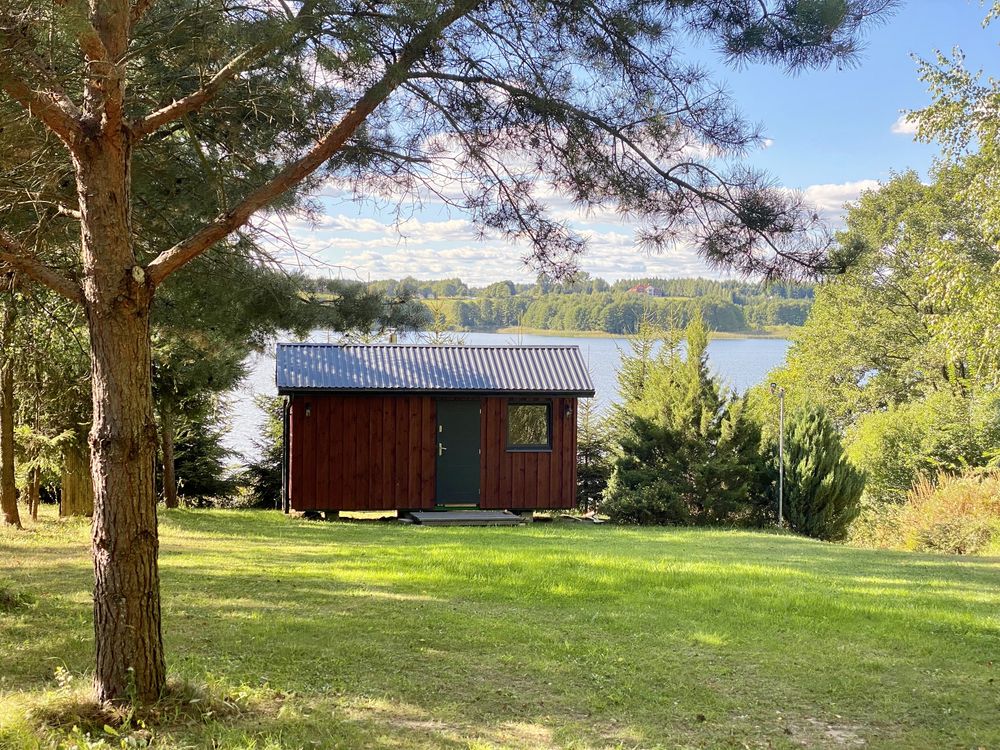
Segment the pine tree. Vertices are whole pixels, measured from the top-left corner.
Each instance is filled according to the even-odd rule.
[[[822,408],[812,407],[795,411],[790,421],[788,444],[785,455],[785,519],[793,530],[811,537],[828,540],[839,540],[845,536],[849,525],[858,512],[860,497],[864,489],[865,477],[846,460],[839,436],[830,418]]]
[[[580,401],[577,446],[577,492],[578,506],[585,511],[595,510],[606,488],[610,473],[609,452],[609,440],[606,427],[606,420],[599,415],[594,400]]]
[[[760,456],[760,433],[754,424],[743,416],[742,402],[726,396],[707,366],[708,331],[698,316],[687,327],[687,351],[683,359],[676,348],[652,362],[640,396],[621,411],[618,455],[605,497],[605,509],[613,520],[636,523],[704,524],[754,521],[766,497],[767,474]]]
[[[283,431],[283,397],[259,395],[255,397],[255,404],[264,414],[258,437],[254,441],[253,445],[256,458],[248,463],[242,477],[252,507],[267,508],[280,508],[281,502],[284,440]]]

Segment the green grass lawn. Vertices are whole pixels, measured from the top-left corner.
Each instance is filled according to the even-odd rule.
[[[791,537],[756,533],[547,524],[518,528],[425,528],[383,523],[300,522],[272,512],[181,511],[161,514],[163,625],[174,688],[173,708],[145,728],[129,723],[119,733],[160,748],[736,747],[740,748],[831,747],[1000,748],[1000,559],[943,557],[860,550]],[[77,746],[120,746],[79,702],[88,684],[92,645],[86,525],[46,520],[25,533],[0,530],[0,639],[0,747]]]

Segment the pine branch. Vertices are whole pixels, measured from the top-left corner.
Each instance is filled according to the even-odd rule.
[[[148,135],[164,125],[177,120],[195,111],[216,97],[225,86],[254,62],[284,44],[299,27],[302,20],[311,16],[316,5],[316,0],[311,0],[303,5],[298,14],[293,17],[283,33],[276,39],[268,39],[239,54],[213,75],[206,84],[196,91],[157,110],[131,124],[132,135],[136,141]]]
[[[45,68],[32,49],[23,49],[27,41],[19,34],[13,20],[8,16],[0,15],[0,42],[4,48],[0,54],[0,88],[27,111],[29,115],[40,121],[72,150],[75,143],[82,134],[82,113],[60,86],[46,73]],[[33,79],[35,85],[28,83]]]
[[[483,0],[457,0],[452,6],[426,24],[402,49],[395,63],[389,65],[379,80],[370,86],[340,121],[328,130],[306,154],[283,169],[271,180],[250,194],[240,203],[225,214],[186,239],[164,251],[147,266],[150,282],[155,286],[220,240],[246,223],[255,212],[267,206],[285,192],[299,184],[339,151],[371,113],[407,80],[409,71],[427,51],[447,28],[479,6]]]
[[[202,88],[132,123],[131,130],[134,140],[137,141],[153,132],[162,126],[179,119],[195,111],[216,96],[228,82],[245,69],[247,65],[272,49],[273,45],[269,43],[257,45],[235,57],[215,74]]]
[[[71,301],[82,304],[83,296],[81,288],[75,283],[44,264],[31,254],[14,238],[4,231],[0,229],[0,269],[8,269],[21,272],[35,281],[47,287]]]

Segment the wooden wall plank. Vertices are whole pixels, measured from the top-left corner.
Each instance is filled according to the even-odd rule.
[[[394,497],[394,454],[395,450],[394,427],[394,411],[396,399],[392,397],[385,397],[382,403],[381,417],[383,441],[381,448],[382,452],[382,462],[383,472],[380,478],[380,501],[383,508],[395,508]]]
[[[513,455],[506,451],[506,441],[507,421],[506,408],[507,400],[502,398],[495,399],[498,418],[498,429],[495,437],[499,471],[500,475],[498,485],[499,489],[498,496],[498,504],[517,507],[511,504],[513,465]]]
[[[312,458],[311,464],[309,468],[309,504],[305,506],[310,509],[319,507],[319,494],[322,490],[320,473],[316,471],[316,456],[320,454],[318,449],[319,435],[319,423],[314,419],[315,413],[313,407],[312,398],[308,397],[302,407],[302,417],[310,445],[309,454]],[[307,409],[311,416],[305,416]]]
[[[317,466],[317,471],[325,472],[327,488],[323,499],[337,507],[343,502],[343,475],[345,464],[343,453],[343,410],[341,400],[324,398],[315,400],[316,411],[322,411],[324,420],[327,424],[328,434],[326,446],[317,446],[317,459],[321,465]]]
[[[289,416],[288,451],[289,455],[288,478],[289,505],[297,510],[308,494],[303,488],[303,473],[306,465],[308,452],[304,450],[305,432],[302,428],[298,405],[295,399],[292,399],[289,409]]]
[[[377,510],[382,510],[382,477],[385,473],[382,463],[382,396],[374,396],[368,407],[368,421],[371,426],[368,438],[368,499],[369,505]]]
[[[541,455],[536,453],[521,453],[524,465],[524,483],[525,507],[537,507],[539,504],[538,491],[538,467],[541,459]]]
[[[562,462],[558,446],[562,443],[565,421],[563,417],[563,399],[557,398],[552,400],[552,454],[549,458],[549,464],[546,468],[547,472],[546,483],[548,487],[549,507],[556,508],[560,507],[562,496],[562,488],[559,483],[559,466]]]
[[[553,457],[554,453],[550,452],[539,456],[536,479],[537,487],[537,499],[540,506],[546,508],[553,507],[553,499],[551,494],[549,478],[550,471],[550,467],[554,462]]]
[[[359,431],[360,442],[359,449],[359,465],[360,473],[359,478],[360,488],[363,492],[368,510],[377,510],[378,506],[374,502],[376,495],[372,492],[374,464],[372,458],[372,446],[375,428],[372,412],[377,397],[369,396],[359,399],[358,405],[360,426]]]
[[[353,493],[359,506],[365,510],[370,510],[367,495],[367,480],[364,469],[364,458],[367,452],[366,416],[364,411],[363,404],[360,397],[355,397],[351,399],[352,421],[352,427],[351,432],[345,435],[345,439],[353,446],[354,454],[353,472],[352,477]]]
[[[361,509],[365,507],[357,491],[358,476],[357,457],[357,411],[355,407],[355,401],[353,397],[343,397],[341,401],[344,414],[343,431],[344,444],[343,449],[344,461],[343,498],[346,506]]]
[[[405,508],[408,479],[406,459],[408,448],[408,406],[403,398],[397,398],[395,405],[395,451],[393,471],[394,478],[393,499],[397,507]]]
[[[413,395],[407,399],[408,405],[408,422],[409,438],[407,456],[407,473],[408,477],[407,508],[420,507],[420,479],[419,475],[421,463],[420,455],[422,435],[422,426],[420,418],[420,410],[419,397]]]
[[[571,405],[572,414],[571,419],[571,428],[568,442],[572,444],[569,453],[572,457],[572,461],[567,464],[569,470],[570,478],[567,484],[567,490],[571,503],[575,504],[575,499],[577,483],[577,468],[578,432],[577,428],[578,408],[578,401],[574,399]]]

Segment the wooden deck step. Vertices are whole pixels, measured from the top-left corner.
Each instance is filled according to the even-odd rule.
[[[511,526],[525,523],[526,519],[512,513],[504,511],[458,510],[450,510],[446,511],[428,511],[412,512],[406,515],[415,523],[425,525],[485,526]]]

